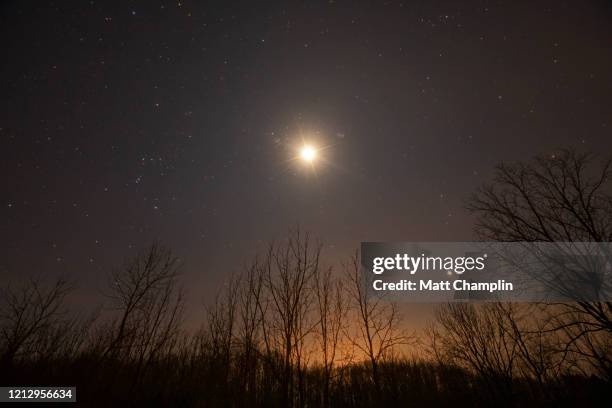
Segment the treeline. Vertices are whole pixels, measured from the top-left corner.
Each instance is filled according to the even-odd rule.
[[[69,310],[67,300],[74,289],[67,281],[45,282],[33,280],[21,285],[5,285],[0,294],[0,382],[5,385],[76,385],[78,401],[84,406],[274,406],[279,407],[458,406],[567,406],[588,405],[609,400],[612,387],[612,305],[609,301],[550,304],[452,304],[439,306],[432,327],[420,335],[407,333],[396,305],[381,298],[366,296],[357,254],[336,271],[321,264],[321,245],[301,231],[293,231],[285,241],[271,245],[240,274],[232,277],[202,312],[202,327],[194,333],[184,331],[184,297],[180,285],[177,259],[164,246],[153,245],[111,275],[104,292],[108,301],[91,317]],[[499,166],[495,183],[476,192],[469,205],[478,218],[478,234],[488,241],[612,241],[611,163],[593,169],[591,156],[565,151],[526,163]]]
[[[20,286],[6,286],[1,293],[1,383],[9,385],[76,385],[79,402],[91,406],[298,406],[303,407],[409,405],[497,405],[512,406],[552,404],[570,405],[592,402],[609,395],[608,349],[592,350],[592,355],[570,347],[568,327],[551,331],[550,323],[561,324],[547,308],[560,309],[567,306],[499,304],[451,304],[438,307],[435,324],[422,336],[408,335],[402,328],[396,306],[379,298],[366,296],[357,255],[336,274],[319,264],[321,246],[297,231],[284,242],[271,246],[240,275],[232,277],[204,311],[202,327],[194,334],[182,330],[184,309],[176,258],[161,245],[152,245],[121,269],[112,273],[105,291],[108,301],[101,312],[86,318],[68,309],[65,302],[74,288],[61,279],[50,285],[34,280]],[[420,355],[406,356],[416,349]],[[592,334],[587,344],[594,346]]]
[[[399,317],[395,305],[364,296],[357,256],[345,268],[341,278],[319,264],[321,245],[296,230],[284,243],[271,246],[242,273],[229,279],[226,286],[204,310],[202,327],[195,334],[183,331],[184,299],[179,283],[178,261],[167,248],[154,244],[111,275],[105,293],[108,301],[96,315],[85,318],[67,310],[66,301],[73,289],[65,280],[58,280],[51,286],[39,280],[3,288],[0,297],[0,353],[3,382],[9,384],[77,384],[80,398],[92,404],[140,402],[194,406],[221,405],[328,406],[339,397],[338,390],[342,387],[346,404],[365,404],[383,394],[382,366],[396,356],[397,347],[411,340],[399,327]]]

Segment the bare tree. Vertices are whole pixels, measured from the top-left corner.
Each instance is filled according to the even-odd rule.
[[[262,299],[264,288],[263,276],[259,267],[259,262],[256,258],[251,265],[244,272],[238,294],[238,310],[239,318],[238,339],[241,350],[240,378],[242,382],[242,390],[248,395],[255,395],[256,391],[257,358],[259,353],[260,341],[260,337],[262,332],[263,318],[261,311]]]
[[[345,327],[345,319],[347,311],[346,301],[344,295],[342,283],[339,279],[334,279],[332,275],[332,268],[326,270],[318,269],[314,276],[316,304],[318,324],[317,339],[323,365],[324,374],[323,395],[323,406],[330,406],[330,386],[334,367],[338,359],[338,348],[340,344],[342,332]]]
[[[527,303],[523,304],[511,303],[493,303],[488,305],[494,320],[498,322],[500,330],[509,337],[517,352],[517,361],[515,365],[517,374],[525,378],[535,379],[541,390],[545,389],[545,384],[550,381],[557,380],[563,372],[563,357],[557,353],[557,345],[559,341],[558,333],[546,330],[547,321],[542,316],[540,305]]]
[[[210,337],[210,346],[213,362],[221,364],[219,376],[227,383],[230,374],[232,358],[232,349],[236,327],[237,312],[239,297],[240,278],[234,275],[226,284],[225,290],[216,295],[214,303],[211,307],[207,307],[207,315],[208,333]]]
[[[145,372],[150,363],[164,353],[168,353],[178,336],[183,312],[183,295],[178,286],[178,259],[172,255],[171,251],[155,243],[139,254],[122,269],[111,274],[109,297],[113,303],[112,308],[119,313],[109,328],[110,334],[103,356],[124,360],[132,360],[136,362],[136,369],[134,379],[135,385]]]
[[[477,232],[481,238],[500,241],[589,242],[612,242],[612,162],[608,160],[599,164],[593,155],[578,153],[572,150],[563,150],[555,154],[537,157],[531,163],[502,164],[498,166],[494,182],[479,189],[470,200],[468,208],[478,217]],[[581,301],[550,305],[547,320],[551,323],[544,330],[553,331],[563,335],[563,341],[559,351],[566,355],[572,354],[579,355],[595,368],[598,372],[608,378],[612,378],[612,361],[607,357],[612,347],[612,302],[604,300],[597,302]],[[608,264],[612,259],[607,246],[603,248]],[[602,282],[596,281],[593,286],[600,287]]]
[[[351,259],[350,263],[345,266],[345,274],[348,285],[347,291],[355,317],[352,321],[356,322],[356,334],[350,337],[352,343],[366,358],[370,364],[372,372],[372,379],[376,388],[380,392],[381,383],[379,369],[381,361],[389,357],[396,347],[407,343],[410,339],[399,326],[400,318],[396,305],[379,296],[370,295],[366,292],[365,281],[365,276],[361,271],[358,251]]]
[[[499,164],[493,184],[482,186],[471,198],[468,208],[478,216],[477,231],[480,237],[490,240],[505,241],[541,241],[545,242],[564,241],[584,242],[588,241],[607,242],[612,241],[612,195],[610,183],[612,179],[612,162],[609,160],[596,167],[595,157],[588,154],[580,154],[571,150],[563,150],[555,154],[536,157],[532,163]]]
[[[32,357],[31,350],[43,351],[41,341],[45,340],[45,335],[52,333],[64,337],[65,331],[58,331],[63,326],[70,323],[64,317],[66,311],[64,307],[66,298],[73,288],[63,279],[56,280],[54,284],[47,286],[38,279],[32,279],[25,284],[16,288],[9,285],[0,291],[0,360],[3,366],[11,365],[14,359],[21,356],[23,351],[28,357]]]
[[[298,397],[298,404],[302,404],[303,390],[304,347],[306,338],[312,331],[315,324],[310,317],[313,299],[312,280],[319,267],[319,260],[321,248],[320,244],[313,244],[308,234],[304,234],[295,229],[283,245],[271,246],[267,256],[262,265],[264,276],[264,282],[269,301],[269,306],[266,318],[269,322],[268,327],[276,332],[275,340],[283,358],[283,389],[284,406],[294,405],[294,371],[297,375]]]
[[[467,368],[478,374],[479,379],[488,383],[490,392],[494,394],[499,393],[504,399],[512,396],[511,388],[518,352],[517,346],[498,318],[495,304],[474,305],[463,303],[451,303],[439,307],[436,311],[436,320],[442,330],[432,329],[431,335],[434,352],[441,362],[445,362]]]

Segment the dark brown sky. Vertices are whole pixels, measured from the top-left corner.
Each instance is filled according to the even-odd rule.
[[[230,272],[238,269],[265,241],[281,237],[296,223],[323,239],[330,260],[346,257],[362,241],[423,241],[470,240],[473,224],[461,205],[470,192],[490,177],[494,165],[503,160],[520,160],[564,146],[604,153],[612,153],[612,7],[605,1],[515,1],[293,2],[173,2],[147,1],[109,1],[3,2],[0,8],[0,121],[2,198],[0,205],[2,248],[0,271],[3,280],[26,274],[70,274],[86,293],[95,293],[108,270],[156,238],[175,250],[184,262],[185,281],[193,299],[209,296]],[[290,160],[302,136],[329,147],[314,174]]]

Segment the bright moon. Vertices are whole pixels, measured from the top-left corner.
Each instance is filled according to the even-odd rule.
[[[306,162],[310,163],[314,161],[316,157],[316,150],[311,146],[306,145],[301,148],[300,153],[300,157]]]

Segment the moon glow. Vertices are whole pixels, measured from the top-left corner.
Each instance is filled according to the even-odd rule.
[[[315,160],[317,156],[317,152],[316,151],[312,146],[308,145],[304,145],[300,150],[300,157],[303,161],[307,163],[311,163]]]

